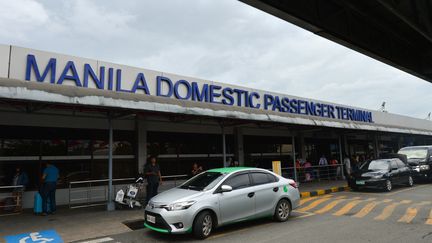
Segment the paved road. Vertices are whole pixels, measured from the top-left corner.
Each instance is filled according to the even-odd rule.
[[[277,223],[270,220],[263,220],[225,227],[218,229],[206,241],[211,242],[285,242],[289,241],[298,242],[432,242],[432,184],[416,185],[412,188],[399,188],[390,193],[364,192],[344,192],[318,197],[303,199],[299,208],[293,212],[293,216],[287,223]],[[127,233],[99,238],[92,242],[165,242],[194,241],[190,235],[163,235],[144,228]]]

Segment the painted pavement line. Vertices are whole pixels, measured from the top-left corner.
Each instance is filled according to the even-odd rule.
[[[114,241],[114,239],[109,237],[103,237],[105,238],[101,238],[87,241],[81,241],[78,243],[100,243],[105,242]]]
[[[405,223],[411,223],[413,219],[417,216],[418,212],[422,207],[423,206],[430,204],[432,203],[428,201],[424,201],[419,203],[414,204],[410,207],[407,208],[405,213],[398,221],[398,222]]]
[[[306,203],[310,201],[316,200],[322,198],[328,198],[334,196],[332,195],[325,195],[323,196],[310,197],[306,198],[300,200],[299,206],[301,206]]]
[[[357,200],[361,198],[359,197],[347,198],[343,198],[347,196],[341,196],[340,199],[335,200],[326,205],[322,208],[313,212],[316,214],[322,214],[327,212],[331,210],[335,207],[341,202],[353,200]]]
[[[383,209],[382,213],[374,218],[374,220],[384,220],[391,216],[394,211],[396,208],[398,206],[402,204],[407,204],[411,203],[411,200],[404,200],[400,202],[395,202],[387,206]]]
[[[332,214],[335,216],[341,216],[346,214],[350,212],[354,207],[363,202],[372,201],[376,199],[377,198],[369,198],[365,200],[354,200],[348,203],[343,207],[339,210],[336,212]]]
[[[429,215],[429,216],[426,222],[425,223],[425,224],[432,225],[432,210],[431,208]]]
[[[321,198],[316,200],[307,206],[304,207],[297,210],[297,211],[302,212],[306,212],[314,208],[327,201],[331,199],[330,197],[324,197],[326,198]],[[338,199],[337,197],[336,199]]]
[[[362,218],[369,214],[375,207],[383,203],[387,203],[392,201],[392,199],[384,199],[386,200],[378,201],[371,202],[366,205],[358,212],[354,215],[352,217],[358,218]]]

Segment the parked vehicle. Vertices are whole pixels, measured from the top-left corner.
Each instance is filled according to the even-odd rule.
[[[134,184],[131,184],[127,186],[126,192],[122,189],[119,190],[116,195],[115,201],[117,205],[118,208],[128,207],[132,209],[135,208],[142,208],[142,204],[138,199],[137,201],[137,197],[140,187],[141,189],[144,182],[144,179],[140,176],[135,182]]]
[[[192,233],[198,238],[203,239],[209,236],[214,228],[222,225],[271,216],[277,221],[283,222],[288,220],[292,210],[299,206],[300,195],[296,184],[293,180],[284,178],[264,169],[240,167],[231,167],[227,168],[212,169],[195,176],[178,187],[171,189],[152,198],[145,208],[145,226],[153,230],[164,233]]]
[[[410,147],[405,147],[399,150],[398,154],[403,154],[407,156],[407,160],[413,171],[413,176],[415,180],[427,180],[432,181],[432,146],[412,146]]]
[[[400,159],[398,158],[388,158],[382,159],[372,160],[364,163],[357,172],[354,173],[352,178],[351,185],[352,190],[358,190],[362,188],[373,188],[382,189],[386,191],[390,191],[393,189],[393,185],[400,185],[413,186],[413,178],[411,173],[411,168]]]

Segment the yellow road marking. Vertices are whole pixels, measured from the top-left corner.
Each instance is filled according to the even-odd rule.
[[[324,198],[332,197],[332,195],[326,195],[322,197],[312,197],[301,199],[299,205],[300,206],[310,201],[322,198],[326,197]]]
[[[382,213],[374,218],[376,220],[384,220],[391,216],[391,215],[397,206],[403,204],[407,204],[411,202],[411,200],[404,200],[400,202],[396,202],[391,204],[387,206],[383,209]]]
[[[409,223],[415,218],[418,212],[422,206],[427,205],[432,203],[428,201],[425,201],[415,204],[408,208],[407,209],[405,213],[398,221],[398,222]]]
[[[429,215],[429,216],[426,222],[425,223],[425,224],[432,225],[432,208]]]
[[[403,215],[398,221],[398,222],[409,223],[414,219],[418,212],[418,210],[419,209],[410,207],[406,209],[405,215]]]
[[[364,206],[359,212],[352,216],[358,218],[362,218],[366,216],[368,214],[378,205],[382,203],[392,202],[392,199],[386,199],[382,201],[372,202],[371,202]]]
[[[324,198],[323,198],[316,200],[307,206],[299,209],[296,211],[304,212],[308,211],[316,207],[322,203],[327,201],[331,199],[330,197],[326,197]],[[343,195],[342,197],[344,197]]]
[[[341,216],[346,214],[353,208],[357,205],[362,202],[367,201],[375,200],[375,198],[368,198],[370,199],[362,200],[354,200],[348,203],[343,207],[332,215],[336,216]]]
[[[343,198],[346,196],[341,196],[340,199],[335,200],[331,202],[322,208],[318,210],[317,209],[314,213],[318,214],[322,214],[327,212],[331,210],[341,202],[348,200],[356,200],[361,198],[359,197],[355,197],[348,199]]]
[[[331,202],[324,207],[320,209],[315,211],[314,213],[318,214],[322,214],[327,212],[334,208],[336,206],[341,202],[345,201],[347,199],[337,199],[339,200],[335,200]]]

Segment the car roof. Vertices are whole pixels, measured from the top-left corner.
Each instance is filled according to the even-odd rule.
[[[208,172],[217,172],[227,174],[227,173],[231,173],[239,171],[255,169],[257,169],[258,168],[248,167],[225,167],[223,168],[217,168],[208,170]]]

